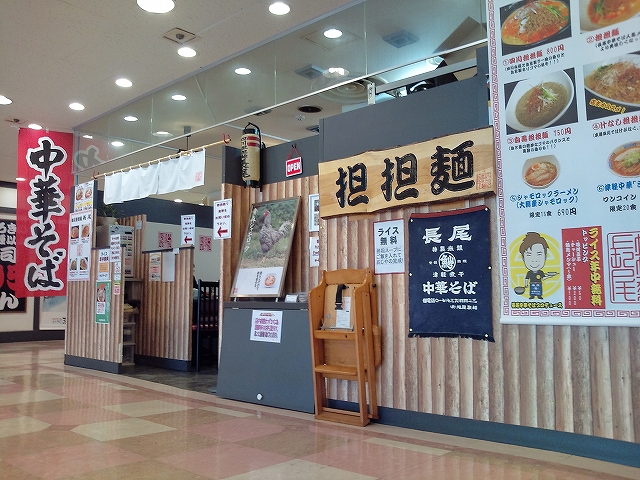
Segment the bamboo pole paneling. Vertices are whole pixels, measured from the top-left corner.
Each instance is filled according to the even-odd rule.
[[[114,288],[111,289],[110,304],[110,324],[98,324],[95,320],[96,292],[98,249],[92,249],[91,254],[90,276],[89,280],[67,282],[67,324],[65,340],[65,354],[78,357],[108,362],[122,363],[121,351],[123,316],[123,304],[122,295],[115,295]]]
[[[151,281],[148,275],[144,275],[144,293],[138,331],[137,348],[136,352],[142,355],[190,362],[192,350],[192,310],[193,247],[188,248],[180,248],[175,256],[175,278],[173,282]],[[143,272],[149,272],[150,253],[143,253]]]
[[[640,329],[620,327],[501,325],[499,320],[501,310],[498,272],[501,267],[498,242],[493,240],[491,254],[493,269],[493,342],[446,338],[408,338],[408,273],[377,275],[374,280],[377,286],[379,321],[382,331],[382,363],[377,371],[379,404],[385,407],[572,432],[640,443]],[[319,192],[317,176],[265,185],[262,191],[223,184],[223,198],[231,198],[234,204],[232,224],[235,239],[223,241],[221,285],[223,295],[228,299],[239,256],[240,240],[245,231],[251,203],[301,195],[301,210],[285,285],[287,293],[309,289],[317,284],[322,270],[373,267],[374,222],[399,218],[409,219],[411,213],[454,209],[486,203],[492,210],[497,208],[495,200],[490,198],[428,206],[416,206],[360,216],[356,215],[322,219],[320,233],[308,232],[308,195]],[[348,381],[330,380],[327,391],[329,398],[355,401],[355,391]],[[320,243],[320,268],[309,268],[308,245],[309,235],[318,236]],[[492,238],[497,240],[498,220],[492,215],[491,224]]]

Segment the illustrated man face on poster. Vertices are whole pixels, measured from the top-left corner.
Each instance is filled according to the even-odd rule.
[[[547,253],[549,246],[545,238],[536,232],[528,232],[525,236],[519,248],[522,259],[528,271],[525,278],[525,288],[529,288],[530,299],[538,298],[543,300],[543,295],[542,280],[555,276],[558,272],[552,272],[545,274],[542,269],[545,265],[547,258]]]

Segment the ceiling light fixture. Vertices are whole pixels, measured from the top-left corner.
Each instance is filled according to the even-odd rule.
[[[187,57],[188,58],[193,57],[196,55],[196,51],[189,47],[183,47],[178,50],[178,54],[183,57]]]
[[[3,95],[0,95],[0,105],[8,105],[12,103],[12,100],[7,97]]]
[[[36,130],[41,130],[42,128],[42,126],[34,123],[30,124],[29,123],[28,128],[30,128]]]
[[[178,203],[182,203],[183,201],[183,200],[179,198],[175,198],[177,199],[174,199],[174,202]]]
[[[343,34],[341,30],[334,28],[332,28],[325,31],[324,32],[324,36],[328,38],[333,39],[341,37],[342,35]]]
[[[120,141],[115,141],[111,142],[111,145],[115,147],[119,147],[124,146],[124,143]]]
[[[138,120],[138,118],[134,116],[125,116],[124,119],[125,121],[130,122],[134,122]]]
[[[282,2],[275,2],[269,6],[269,10],[272,14],[277,15],[284,15],[290,12],[290,6]]]
[[[124,88],[128,88],[132,86],[132,82],[128,79],[124,78],[119,78],[115,81],[116,85],[117,85]]]
[[[345,76],[349,74],[349,71],[341,67],[330,67],[327,71],[327,75],[324,76],[334,77]]]
[[[93,136],[91,135],[86,134],[82,136],[84,137],[82,138],[89,139],[93,139]]]
[[[175,94],[174,96],[173,94],[171,98],[176,101],[182,101],[186,100],[187,97],[183,95],[179,94]]]
[[[81,105],[83,104],[76,102],[74,102],[69,105],[69,107],[73,110],[80,111],[85,109],[84,105]]]
[[[167,136],[171,136],[171,133],[170,133],[166,131],[158,131],[153,133],[152,134],[152,135],[158,137]]]
[[[148,12],[153,13],[166,13],[172,10],[175,6],[174,0],[137,0],[137,5],[142,9]]]
[[[247,75],[251,74],[251,70],[247,68],[243,67],[241,67],[236,69],[235,68],[235,73],[239,75]]]
[[[16,181],[21,181],[19,182],[26,181],[26,178],[20,177],[16,177]]]

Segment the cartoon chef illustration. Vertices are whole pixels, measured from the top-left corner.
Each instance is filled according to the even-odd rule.
[[[545,273],[542,269],[546,263],[549,246],[546,239],[536,232],[528,232],[525,236],[518,250],[522,256],[523,261],[528,271],[525,277],[525,285],[522,292],[528,287],[530,296],[529,300],[534,298],[543,299],[543,289],[542,284],[543,280],[557,275],[557,272],[553,272]]]

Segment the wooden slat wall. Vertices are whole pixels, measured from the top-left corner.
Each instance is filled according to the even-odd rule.
[[[178,253],[175,257],[175,282],[149,281],[148,274],[150,253],[142,253],[142,278],[144,278],[143,295],[139,324],[137,328],[136,353],[148,356],[186,361],[191,359],[192,291],[194,248],[180,248]]]
[[[408,314],[406,275],[377,275],[380,324],[382,328],[383,361],[378,371],[379,403],[386,407],[558,430],[640,443],[640,328],[606,327],[503,325],[499,323],[499,285],[498,268],[494,268],[494,291],[493,302],[495,343],[452,338],[407,338]],[[262,191],[225,184],[221,196],[233,200],[232,239],[223,240],[221,270],[221,301],[228,301],[238,261],[241,239],[245,232],[251,203],[301,195],[301,210],[285,285],[285,293],[307,290],[319,283],[322,269],[364,268],[373,266],[372,235],[374,221],[402,218],[407,220],[410,214],[462,208],[486,203],[495,213],[496,199],[490,198],[394,210],[365,216],[339,217],[321,221],[320,240],[320,267],[308,267],[308,194],[318,193],[317,177],[308,177],[264,186]],[[335,399],[356,401],[355,389],[348,382],[332,380],[328,386],[328,395]],[[492,217],[492,264],[497,265],[498,253],[496,221]]]
[[[67,289],[67,325],[65,339],[65,354],[85,358],[118,363],[122,362],[120,347],[122,341],[123,315],[123,296],[114,294],[113,287],[111,293],[111,320],[109,324],[96,324],[95,319],[96,291],[98,250],[93,249],[91,253],[90,280],[68,282]]]

